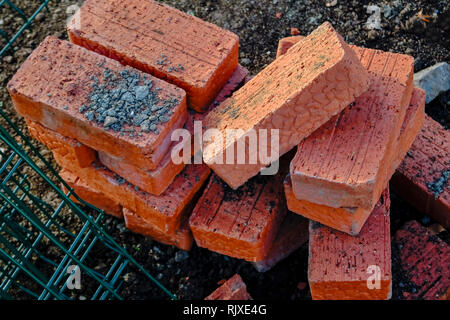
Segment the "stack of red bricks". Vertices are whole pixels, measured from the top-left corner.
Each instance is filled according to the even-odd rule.
[[[252,262],[259,271],[265,271],[309,240],[309,280],[312,297],[316,299],[388,299],[391,291],[391,266],[388,183],[421,129],[424,117],[425,93],[412,87],[413,58],[405,55],[349,46],[328,22],[306,37],[291,37],[280,40],[277,59],[252,79],[247,79],[247,71],[238,65],[238,37],[216,26],[153,1],[87,0],[68,27],[70,43],[49,37],[32,54],[8,85],[16,109],[26,120],[31,134],[51,149],[57,162],[63,169],[60,174],[81,198],[118,217],[125,217],[127,228],[188,251],[194,239],[198,246],[223,254]],[[264,138],[258,133],[277,128],[279,137],[277,162],[280,168],[275,176],[258,174],[269,164],[258,158],[256,162],[218,161],[232,155],[236,161],[235,147],[239,144],[248,145],[248,132],[257,132],[259,147]],[[201,129],[212,129],[224,135],[227,129],[242,129],[232,142],[209,139],[202,144],[204,164],[175,163],[174,156],[191,149],[191,140],[185,144],[171,141],[172,132],[183,127],[193,134],[195,120],[202,121]],[[438,189],[442,205],[433,205],[433,214],[448,220],[448,188]],[[398,179],[411,181],[411,164],[402,163]],[[245,148],[245,160],[254,155]],[[422,187],[416,192],[429,193],[429,188]]]

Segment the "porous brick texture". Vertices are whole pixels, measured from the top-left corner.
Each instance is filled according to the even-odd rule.
[[[86,0],[79,13],[68,25],[69,39],[73,42],[143,71],[147,72],[176,85],[187,91],[190,107],[198,111],[204,111],[226,82],[238,65],[238,57],[239,41],[238,36],[226,30],[188,14],[150,0]]]
[[[425,120],[422,128],[419,134],[391,180],[391,186],[394,188],[395,192],[422,212],[426,213],[448,229],[450,228],[450,189],[448,179],[450,175],[450,171],[449,167],[450,161],[450,133],[439,124],[428,116],[425,116]]]
[[[252,298],[247,291],[246,285],[238,273],[228,280],[220,287],[207,297],[206,296],[205,300],[252,300]]]
[[[193,242],[193,238],[187,222],[188,212],[184,220],[181,224],[179,228],[173,232],[165,232],[160,230],[150,223],[138,215],[134,212],[124,208],[123,213],[125,219],[126,227],[133,232],[138,233],[151,238],[159,242],[169,245],[173,245],[182,250],[188,251],[191,249]]]
[[[8,84],[8,89],[15,107],[21,115],[63,135],[75,139],[93,149],[106,152],[141,168],[154,170],[171,145],[170,134],[176,127],[181,128],[186,120],[187,116],[185,92],[181,89],[130,67],[123,67],[120,63],[83,48],[53,37],[48,37],[29,57]],[[147,125],[144,129],[143,122],[138,126],[133,125],[140,119],[138,115],[150,112],[155,109],[164,112],[150,128],[154,131],[149,131]],[[106,112],[105,108],[118,107],[119,103],[132,108],[139,104],[143,103],[143,109],[112,116],[101,114],[99,110]],[[121,82],[119,87],[112,89],[103,85],[114,81]],[[101,98],[103,94],[110,99],[109,104]],[[116,124],[126,120],[120,128]],[[82,111],[91,107],[97,110]],[[111,124],[114,120],[118,123]]]
[[[31,120],[26,120],[27,126],[31,136],[48,147],[53,153],[55,160],[60,166],[69,168],[73,165],[83,168],[89,166],[92,162],[96,160],[96,152],[92,149],[71,138],[66,137],[54,131],[44,127],[38,123]]]
[[[291,164],[291,176],[294,195],[301,200],[305,200],[335,208],[346,207],[354,208],[359,207],[372,210],[393,173],[392,164],[398,153],[398,149],[405,149],[397,142],[413,90],[413,67],[414,59],[410,56],[363,48],[353,47],[359,59],[370,74],[371,84],[369,90],[357,98],[355,102],[299,144],[297,154]],[[287,53],[288,54],[296,47],[292,47]]]
[[[209,113],[204,122],[205,129],[216,128],[226,137],[226,129],[240,129],[233,139],[229,139],[224,143],[219,139],[204,142],[203,156],[206,163],[232,188],[236,189],[267,165],[260,156],[254,165],[249,160],[248,135],[254,133],[259,137],[260,129],[279,129],[279,154],[283,155],[353,101],[368,88],[369,82],[368,74],[359,61],[356,55],[329,23],[324,23],[307,37],[289,50],[286,54],[277,59],[237,91],[217,108]],[[246,164],[238,164],[236,151],[233,159],[226,159],[226,154],[236,147],[240,140],[245,146]],[[268,141],[260,140],[259,151],[271,150],[270,131]]]
[[[327,226],[352,235],[357,235],[360,231],[372,210],[360,207],[348,208],[335,208],[322,205],[305,200],[300,200],[296,198],[293,191],[290,176],[285,179],[284,185],[288,208],[292,211]],[[411,100],[407,110],[400,134],[396,142],[397,147],[393,149],[398,152],[391,162],[390,172],[389,176],[393,173],[400,162],[405,156],[413,141],[419,131],[424,119],[425,95],[423,90],[415,88],[413,92]]]
[[[122,209],[121,205],[117,202],[109,198],[102,193],[95,189],[90,185],[82,181],[75,175],[68,171],[64,169],[59,172],[59,174],[64,181],[69,185],[81,199],[90,204],[104,211],[108,214],[114,216],[118,218],[123,218]],[[71,195],[71,199],[77,203],[79,203],[76,197],[72,196]],[[62,190],[67,193],[68,191],[66,187],[62,184]]]
[[[360,300],[372,300],[389,299],[391,295],[391,252],[389,211],[390,205],[389,191],[385,190],[367,222],[358,236],[352,236],[326,227],[316,222],[311,221],[309,231],[309,253],[308,276],[312,299],[347,300],[355,299]],[[368,287],[368,280],[372,286],[377,284],[371,276],[379,279],[379,287]],[[370,265],[380,269],[369,269]],[[379,277],[376,277],[378,271]]]
[[[285,202],[282,193],[282,185],[280,176],[257,176],[250,180],[243,186],[237,190],[232,190],[214,174],[190,217],[190,226],[198,246],[223,254],[252,262],[264,260],[268,253],[286,214]]]
[[[432,234],[424,227],[416,221],[410,221],[401,229],[396,233],[394,245],[399,248],[401,266],[410,282],[418,289],[414,292],[408,292],[404,293],[404,298],[413,300],[422,299],[429,300],[446,299],[450,299],[450,246],[439,238],[437,235]]]
[[[264,260],[256,262],[253,262],[254,267],[260,272],[266,272],[273,268],[276,264],[284,259],[294,252],[308,241],[308,234],[309,221],[306,219],[294,213],[288,212],[268,253]]]

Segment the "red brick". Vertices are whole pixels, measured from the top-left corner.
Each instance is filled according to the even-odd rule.
[[[124,208],[123,213],[125,220],[127,228],[132,231],[152,238],[157,241],[168,245],[172,245],[177,247],[182,250],[188,251],[191,249],[193,242],[193,237],[188,225],[187,220],[188,215],[186,215],[186,219],[181,224],[179,228],[175,231],[171,233],[164,232],[155,227],[152,223],[150,223],[135,213],[129,210]]]
[[[185,89],[188,95],[189,105],[197,111],[203,111],[218,93],[236,68],[238,64],[239,39],[237,35],[209,23],[165,5],[153,1],[131,0],[126,1],[116,0],[87,0],[80,11],[79,17],[74,19],[68,26],[69,37],[72,42],[83,46],[158,77]],[[163,59],[162,53],[167,59],[165,66],[160,63]],[[184,69],[169,71],[170,68],[178,68],[179,64]]]
[[[233,190],[223,183],[217,176],[213,175],[210,181],[192,214],[189,222],[197,245],[219,253],[253,262],[264,260],[268,253],[286,213],[285,203],[282,194],[281,176],[259,176],[250,180],[243,186],[237,190]]]
[[[397,170],[391,181],[391,185],[398,194],[422,212],[426,213],[448,229],[450,228],[450,190],[448,181],[450,158],[449,152],[450,148],[450,133],[439,124],[428,116],[425,116],[424,124],[421,131],[417,137],[407,155]],[[441,181],[442,185],[442,192],[434,192],[429,186],[437,186],[436,181]]]
[[[64,169],[59,172],[61,177],[75,192],[79,197],[88,203],[104,211],[109,214],[118,218],[123,218],[122,207],[116,201],[112,200],[88,184],[82,181],[75,175]],[[74,202],[79,203],[79,201],[73,196],[70,197]],[[69,191],[63,185],[62,187],[63,191],[67,193]]]
[[[185,166],[185,163],[176,164],[172,161],[171,154],[172,147],[158,165],[157,169],[149,170],[141,169],[130,164],[123,160],[103,152],[99,152],[99,159],[102,164],[112,171],[124,178],[132,184],[151,194],[160,195],[165,191],[174,180],[177,175],[182,171]]]
[[[251,130],[256,130],[257,136],[260,129],[279,129],[280,137],[279,146],[280,156],[292,149],[302,140],[339,112],[366,90],[369,84],[369,77],[355,54],[335,31],[329,23],[325,23],[294,47],[289,52],[273,62],[218,107],[207,115],[204,122],[205,129],[214,128],[219,130],[225,138],[227,129],[243,129],[243,134],[237,136],[234,143],[230,143],[225,146],[217,139],[212,142],[205,142],[203,153],[204,160],[227,184],[236,189],[267,165],[260,162],[253,164],[215,164],[225,157],[228,149],[235,148],[236,141],[246,141],[246,134]],[[249,151],[246,147],[247,160]],[[267,147],[270,151],[270,140]]]
[[[92,149],[80,143],[76,140],[63,136],[52,130],[46,128],[36,122],[27,119],[26,122],[31,136],[48,147],[53,153],[56,162],[63,167],[69,167],[73,164],[82,168],[87,167],[96,159],[96,152]]]
[[[206,165],[188,165],[175,179],[165,192],[158,196],[147,193],[134,186],[105,167],[98,162],[96,162],[87,168],[71,168],[70,170],[84,181],[104,194],[119,203],[124,207],[135,213],[149,223],[162,232],[173,233],[180,228],[183,215],[185,208],[189,206],[209,176],[210,170]]]
[[[449,292],[450,294],[450,247],[436,235],[431,234],[427,229],[415,221],[410,221],[401,229],[396,233],[394,245],[398,246],[401,266],[409,280],[418,290],[414,293],[405,293],[406,299],[423,299],[427,300],[446,299],[450,299]]]
[[[397,149],[404,149],[404,146],[398,146],[397,142],[413,90],[413,57],[363,48],[353,47],[365,68],[369,71],[372,83],[369,90],[357,98],[355,102],[298,145],[298,152],[291,164],[291,176],[294,195],[299,199],[335,208],[346,207],[359,207],[372,210],[393,173],[391,166],[398,153]],[[293,51],[292,47],[287,54]]]
[[[248,293],[245,284],[239,274],[236,274],[215,291],[207,297],[206,296],[205,300],[252,300],[252,297]]]
[[[132,163],[138,167],[152,170],[156,167],[171,145],[170,134],[177,123],[181,128],[187,117],[185,92],[181,89],[130,67],[124,67],[116,61],[104,57],[80,47],[53,37],[48,37],[29,57],[9,83],[8,88],[15,107],[20,114],[49,128],[63,135],[74,139],[98,151],[103,151]],[[90,76],[95,76],[99,79],[100,83],[104,83],[104,76],[103,72],[108,69],[118,72],[125,70],[136,73],[153,81],[153,91],[160,87],[159,96],[163,99],[175,98],[179,103],[173,109],[168,122],[157,124],[158,134],[151,132],[141,132],[142,136],[137,134],[133,136],[109,130],[95,121],[88,121],[78,109],[83,105],[89,105],[90,101],[89,95],[92,90],[93,81]]]
[[[304,200],[298,200],[294,194],[292,188],[292,184],[289,174],[284,181],[284,188],[287,204],[289,210],[304,217],[321,223],[331,228],[353,235],[357,235],[360,231],[372,211],[361,208],[334,208],[318,204]]]
[[[340,231],[353,235],[357,235],[360,231],[372,210],[360,207],[350,208],[334,208],[318,204],[304,200],[298,200],[293,192],[290,176],[286,178],[284,185],[287,202],[289,210],[302,215],[308,218]],[[404,157],[406,153],[420,129],[424,119],[425,94],[422,89],[414,89],[410,104],[407,110],[401,132],[396,143],[396,148],[397,154],[391,161],[390,175],[392,174],[399,163]]]
[[[209,168],[205,165],[197,165],[193,164],[186,167],[175,179],[165,192],[158,196],[153,195],[140,191],[135,194],[136,208],[135,212],[142,218],[151,223],[157,228],[162,231],[169,233],[175,232],[180,227],[186,207],[190,205],[205,183],[209,176],[210,172]]]
[[[309,231],[309,256],[308,277],[312,299],[344,300],[351,299],[365,300],[380,299],[389,299],[391,295],[391,254],[389,208],[390,206],[389,191],[385,190],[380,200],[358,236],[352,236],[326,227],[316,222],[311,221]],[[367,283],[373,273],[368,271],[368,266],[378,266],[380,273],[380,288],[369,289]]]
[[[265,272],[273,268],[277,263],[286,258],[308,241],[308,231],[309,221],[301,216],[288,212],[268,253],[264,260],[252,263],[259,272]]]

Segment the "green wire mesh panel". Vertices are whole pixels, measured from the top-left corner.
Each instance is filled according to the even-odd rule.
[[[78,299],[82,297],[89,299],[121,299],[120,291],[127,268],[137,270],[150,280],[151,284],[157,286],[170,298],[177,298],[155,279],[120,246],[109,236],[104,226],[105,213],[83,202],[59,176],[53,168],[4,113],[1,109],[0,114],[9,130],[0,125],[0,298],[7,299]],[[71,195],[88,207],[89,215],[70,199]],[[99,257],[108,257],[107,261],[112,261],[110,266],[98,265]],[[40,162],[47,174],[42,171],[33,159]],[[66,194],[57,186],[63,185],[69,190]]]
[[[14,0],[0,0],[0,10],[7,10],[11,11],[15,16],[20,17],[23,21],[23,23],[18,30],[13,30],[8,28],[8,26],[4,29],[0,29],[0,37],[3,39],[1,43],[0,58],[9,50],[11,50],[13,44],[21,35],[26,29],[31,29],[31,25],[35,18],[39,13],[45,9],[49,12],[47,5],[50,0],[41,0],[29,1],[33,8],[36,7],[33,11],[31,15],[27,15],[22,8],[17,5]]]

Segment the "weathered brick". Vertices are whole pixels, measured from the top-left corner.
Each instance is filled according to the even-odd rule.
[[[390,206],[389,191],[385,190],[365,225],[358,236],[352,236],[326,227],[316,222],[311,221],[309,231],[309,255],[308,278],[312,299],[319,299],[342,300],[353,299],[363,300],[370,299],[389,299],[391,295],[391,283],[392,279],[391,268],[391,254],[389,208]],[[379,288],[369,289],[368,284],[376,284],[370,277],[376,274],[376,270],[369,270],[370,265],[379,268]]]
[[[267,165],[258,160],[256,164],[238,164],[235,151],[235,159],[230,159],[234,164],[227,164],[226,157],[227,150],[235,148],[238,141],[245,142],[248,133],[256,131],[257,137],[260,129],[279,129],[279,154],[283,155],[344,108],[368,88],[369,78],[358,58],[329,23],[324,23],[303,41],[291,48],[288,53],[277,59],[235,93],[227,100],[207,115],[204,122],[205,129],[216,128],[226,137],[226,129],[241,129],[233,141],[223,144],[220,138],[210,142],[205,140],[203,154],[204,160],[227,184],[236,189]],[[248,146],[245,151],[246,159],[250,159]],[[270,151],[271,142],[267,141],[267,146]],[[225,163],[219,165],[221,159]]]
[[[190,218],[189,223],[197,245],[219,253],[253,262],[264,260],[268,253],[286,213],[285,204],[282,193],[282,185],[280,176],[258,176],[250,180],[237,190],[233,190],[221,181],[217,176],[213,175],[202,196],[199,200]]]
[[[450,133],[439,124],[428,116],[425,116],[425,120],[421,131],[401,164],[398,168],[391,181],[391,185],[398,194],[422,212],[426,213],[448,229],[450,228],[450,189],[448,181],[450,174]]]
[[[106,152],[119,158],[124,159],[138,167],[152,170],[156,167],[171,145],[170,134],[177,126],[182,127],[187,117],[185,92],[181,89],[156,78],[129,67],[124,67],[118,62],[102,56],[78,46],[49,36],[29,57],[9,83],[8,88],[15,107],[21,115],[61,134],[74,139],[96,150]],[[171,108],[171,115],[166,111],[167,122],[160,121],[157,125],[157,133],[152,131],[147,132],[135,126],[125,125],[124,130],[134,129],[137,134],[126,134],[122,131],[115,131],[107,128],[95,120],[90,122],[80,109],[83,105],[90,105],[91,101],[90,93],[94,90],[93,86],[98,78],[99,86],[106,83],[105,70],[107,75],[109,70],[115,71],[120,79],[126,79],[120,72],[134,73],[152,82],[151,92],[161,98],[155,107],[164,105],[169,108],[166,102],[170,100],[174,102]],[[127,93],[134,94],[130,88],[120,99]]]
[[[104,211],[109,214],[118,218],[122,218],[123,217],[121,205],[115,201],[109,198],[88,184],[82,181],[75,175],[68,171],[64,169],[59,172],[61,177],[75,192],[79,197],[88,203]],[[79,201],[73,196],[70,197],[74,202],[79,203]],[[67,193],[69,191],[62,185],[62,190]]]
[[[288,212],[268,253],[264,260],[256,262],[253,262],[254,267],[260,272],[265,272],[271,269],[279,262],[287,257],[303,245],[308,241],[308,231],[309,221],[306,219],[296,214]]]
[[[410,282],[417,288],[417,292],[407,292],[404,296],[408,299],[423,299],[427,300],[446,299],[450,299],[450,247],[436,235],[431,234],[427,229],[415,221],[410,221],[401,229],[396,233],[394,245],[398,247],[399,251],[401,266]]]
[[[66,137],[52,130],[46,128],[34,121],[26,119],[27,126],[31,136],[48,147],[53,153],[56,162],[63,167],[69,167],[73,164],[82,168],[87,167],[96,159],[96,152],[92,149],[71,138]]]
[[[213,24],[201,20],[195,17],[154,1],[130,0],[126,1],[116,0],[86,0],[79,13],[68,26],[69,39],[73,42],[129,65],[174,84],[186,90],[190,106],[198,111],[203,111],[214,98],[226,82],[238,65],[238,55],[239,41],[238,36]]]
[[[357,98],[355,102],[298,145],[298,152],[291,164],[291,175],[293,190],[296,198],[335,208],[346,207],[359,207],[372,210],[393,173],[391,169],[393,160],[403,146],[397,146],[397,142],[413,89],[413,57],[370,49],[353,47],[365,68],[369,71],[371,82],[370,89]],[[288,55],[295,46],[287,51]]]
[[[136,208],[135,212],[140,216],[160,230],[168,233],[175,232],[180,226],[185,208],[189,206],[195,198],[208,178],[210,173],[209,168],[205,165],[199,165],[193,164],[187,166],[175,179],[172,184],[168,187],[166,191],[159,196],[152,195],[141,191],[136,192],[135,198]]]
[[[309,201],[297,199],[293,191],[290,176],[285,179],[284,185],[288,208],[294,212],[332,228],[353,235],[357,235],[360,231],[372,210],[360,207],[350,208],[335,208],[313,203]],[[406,112],[405,119],[394,149],[397,153],[390,162],[389,177],[394,172],[399,163],[405,156],[415,137],[419,131],[424,119],[425,92],[418,88],[414,89],[410,104]]]
[[[137,233],[150,237],[155,240],[162,243],[175,246],[182,250],[188,251],[191,249],[193,242],[193,238],[187,222],[188,215],[186,215],[186,219],[182,222],[179,228],[175,231],[171,233],[164,232],[155,227],[152,223],[150,223],[135,213],[129,210],[124,208],[123,213],[126,223],[126,227],[130,230]]]
[[[246,286],[239,274],[237,274],[228,280],[220,287],[207,297],[206,296],[205,300],[252,300],[252,297],[248,294]]]

